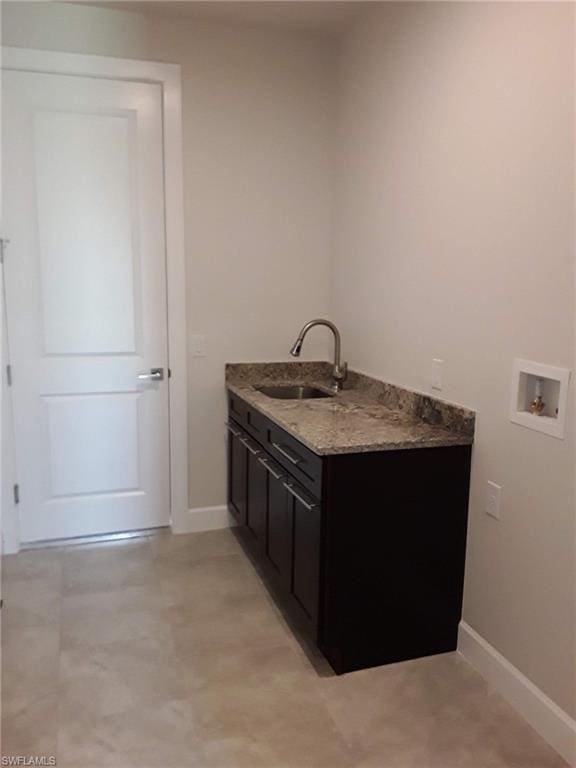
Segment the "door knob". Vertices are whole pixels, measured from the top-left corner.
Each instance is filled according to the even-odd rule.
[[[151,368],[149,373],[139,373],[137,377],[139,381],[164,381],[164,368]]]

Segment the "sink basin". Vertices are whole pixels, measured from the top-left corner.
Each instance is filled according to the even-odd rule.
[[[299,400],[334,397],[329,393],[314,387],[294,385],[271,385],[269,386],[261,386],[255,388],[260,392],[272,398],[281,399],[292,399]]]

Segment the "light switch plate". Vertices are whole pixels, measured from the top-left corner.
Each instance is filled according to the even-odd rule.
[[[442,390],[443,386],[442,378],[443,372],[443,368],[444,360],[435,358],[432,362],[432,370],[431,385],[433,389],[438,390]]]
[[[191,337],[191,343],[192,353],[194,357],[205,357],[207,353],[206,352],[206,336],[202,334],[192,334]]]
[[[491,481],[487,481],[485,509],[486,514],[500,521],[501,486]]]

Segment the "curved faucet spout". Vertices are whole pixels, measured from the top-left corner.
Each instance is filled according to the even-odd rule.
[[[319,318],[310,321],[304,325],[300,331],[296,340],[289,353],[295,357],[299,357],[300,355],[304,339],[309,330],[315,326],[321,325],[329,328],[333,332],[335,343],[333,373],[334,387],[337,392],[341,388],[347,376],[347,363],[341,363],[341,339],[340,334],[336,326],[329,320]]]

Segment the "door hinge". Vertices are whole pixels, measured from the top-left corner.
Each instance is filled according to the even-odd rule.
[[[14,504],[17,505],[20,503],[20,497],[19,484],[14,484],[13,489],[14,500]]]
[[[10,242],[10,240],[6,238],[0,238],[0,264],[4,264],[4,258],[6,249]]]
[[[11,365],[7,363],[6,368],[6,377],[8,386],[11,387],[13,382],[12,369]]]

